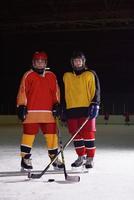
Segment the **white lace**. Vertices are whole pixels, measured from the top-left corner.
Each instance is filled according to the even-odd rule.
[[[54,163],[58,165],[61,165],[62,163],[58,158]]]
[[[92,166],[93,162],[93,158],[87,157],[86,159],[86,163],[84,164],[88,165],[91,164]]]
[[[78,157],[76,161],[73,163],[78,164],[83,163],[84,157],[80,156],[82,157]]]
[[[33,159],[24,159],[25,164],[29,166],[32,166],[32,162],[30,161]]]

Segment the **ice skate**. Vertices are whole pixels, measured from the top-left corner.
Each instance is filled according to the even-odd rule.
[[[23,158],[22,156],[21,165],[21,171],[31,171],[29,170],[33,169],[32,162],[31,161],[31,157],[30,159],[31,155],[32,154],[26,154]]]
[[[55,160],[53,164],[52,164],[55,170],[63,169],[64,165],[57,157],[56,162]]]
[[[94,163],[93,162],[93,158],[92,157],[88,157],[86,158],[85,167],[86,169],[93,168]]]
[[[83,156],[77,156],[79,157],[75,160],[76,161],[72,163],[71,166],[72,167],[78,167],[83,166],[85,159],[85,157]]]

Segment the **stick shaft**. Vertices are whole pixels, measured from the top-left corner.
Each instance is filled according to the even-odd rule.
[[[64,150],[72,141],[75,137],[82,129],[86,124],[90,118],[89,115],[84,122],[76,132],[65,144],[62,148],[62,150],[61,148],[57,154],[45,168],[40,174],[29,174],[28,177],[31,178],[41,178],[49,168],[56,160],[61,152],[61,155],[63,150],[64,152]],[[67,173],[66,176],[67,178]]]

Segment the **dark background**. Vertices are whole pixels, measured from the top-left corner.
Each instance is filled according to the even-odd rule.
[[[134,89],[133,85],[134,81],[133,75],[134,71],[134,42],[133,9],[134,7],[132,1],[102,1],[100,4],[100,1],[71,1],[68,4],[67,1],[55,1],[50,0],[49,3],[41,1],[37,3],[33,1],[29,1],[29,4],[21,0],[11,2],[1,8],[1,12],[0,37],[1,48],[0,49],[1,60],[0,75],[0,91],[1,95],[0,100],[0,114],[15,114],[16,97],[20,79],[25,71],[29,70],[32,62],[32,55],[35,51],[42,50],[46,51],[48,54],[48,65],[57,76],[60,84],[63,74],[70,66],[70,59],[73,51],[77,49],[84,52],[87,59],[87,63],[90,68],[96,71],[100,79],[101,89],[101,114],[103,114],[106,110],[112,114],[122,114],[127,111],[133,114],[134,112]]]

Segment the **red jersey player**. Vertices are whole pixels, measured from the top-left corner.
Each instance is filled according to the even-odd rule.
[[[31,161],[31,151],[34,141],[36,135],[40,129],[41,129],[47,144],[48,154],[51,160],[58,152],[58,138],[56,132],[56,124],[55,119],[53,115],[53,109],[58,109],[58,104],[60,100],[60,92],[56,77],[54,73],[50,71],[46,71],[48,57],[45,52],[35,52],[32,59],[32,68],[23,75],[20,85],[17,97],[17,113],[19,118],[23,124],[23,133],[21,143],[21,167],[25,169],[32,169],[33,167]],[[58,158],[53,164],[54,167],[59,168],[63,168],[63,164]]]

